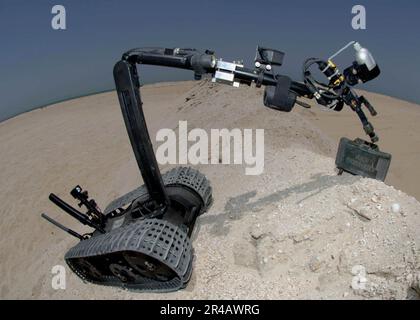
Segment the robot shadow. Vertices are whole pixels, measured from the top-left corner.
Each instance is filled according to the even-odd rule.
[[[362,178],[358,176],[353,176],[349,174],[345,174],[341,176],[336,176],[317,174],[311,177],[310,181],[302,184],[296,185],[290,187],[267,195],[260,198],[256,198],[257,194],[257,190],[247,192],[231,198],[226,203],[223,212],[215,214],[203,215],[199,220],[199,225],[211,225],[211,233],[217,236],[227,235],[229,231],[231,222],[240,219],[246,214],[250,212],[258,212],[270,205],[276,204],[294,194],[303,194],[310,193],[298,201],[297,205],[332,187],[339,185],[351,185]]]

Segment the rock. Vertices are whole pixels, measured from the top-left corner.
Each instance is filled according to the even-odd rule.
[[[420,297],[420,273],[419,273],[414,277],[414,281],[412,283],[412,289],[416,291],[416,292]]]
[[[400,204],[396,203],[393,203],[391,206],[391,211],[396,214],[400,213],[401,212],[401,208]]]
[[[378,204],[379,200],[377,196],[373,196],[371,199],[372,202],[376,204],[377,202]]]
[[[257,240],[261,239],[264,235],[264,233],[259,223],[255,225],[254,224],[251,228],[250,234],[253,239]]]
[[[298,234],[293,234],[288,237],[293,240],[294,244],[299,244],[303,242],[312,240],[311,237],[310,232],[308,231],[303,232]]]
[[[356,276],[361,274],[365,274],[366,272],[366,270],[364,266],[360,265],[356,265],[354,266],[353,266],[351,271],[352,275]]]
[[[355,205],[350,203],[351,204],[347,204],[347,207],[350,209],[358,216],[363,220],[371,221],[373,218],[373,211],[368,209],[367,207],[363,207]]]
[[[372,220],[373,218],[373,214],[372,210],[368,210],[367,208],[361,208],[359,212],[359,215],[368,220]]]
[[[320,269],[322,265],[322,261],[317,257],[312,257],[309,263],[309,267],[312,272],[316,272]]]
[[[366,277],[366,269],[364,266],[360,265],[356,265],[352,268],[351,272],[354,277],[352,279],[351,285],[352,289],[358,292],[366,289],[366,285],[368,281]]]
[[[351,284],[352,289],[356,291],[365,290],[366,288],[367,278],[362,276],[356,276],[354,277],[353,278]]]

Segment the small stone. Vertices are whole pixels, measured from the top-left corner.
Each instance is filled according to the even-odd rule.
[[[367,278],[362,276],[359,276],[359,283],[364,284],[362,283],[367,283]]]
[[[364,207],[365,208],[361,208],[359,212],[359,215],[363,218],[370,220],[372,220],[373,216],[373,214],[369,209]]]
[[[253,226],[250,232],[251,237],[256,240],[258,240],[263,237],[264,233],[262,230],[262,229],[259,224]]]
[[[343,295],[344,299],[345,298],[349,296],[349,293],[348,292],[344,292]]]
[[[391,207],[392,212],[396,214],[399,213],[400,213],[401,209],[401,208],[400,204],[396,203],[393,203]]]
[[[412,274],[408,274],[406,277],[406,281],[409,283],[412,283],[413,282],[413,278],[414,278]]]
[[[312,272],[316,272],[317,271],[321,268],[322,264],[321,260],[317,257],[312,257],[309,263],[309,267]]]
[[[413,282],[413,285],[412,286],[415,291],[420,295],[420,273],[418,273],[415,278]]]
[[[351,271],[352,275],[356,276],[362,274],[366,272],[366,268],[364,266],[360,265],[357,265],[353,266]]]
[[[367,289],[366,288],[367,278],[361,275],[355,275],[357,276],[353,277],[351,285],[352,289],[356,291],[363,290]]]
[[[294,234],[289,237],[293,240],[294,244],[298,244],[303,242],[305,241],[312,240],[309,234],[309,231],[305,231],[305,232],[297,234]]]

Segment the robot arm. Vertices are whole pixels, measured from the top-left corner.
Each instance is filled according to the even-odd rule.
[[[376,143],[378,139],[373,127],[362,110],[362,106],[366,106],[373,117],[377,114],[372,105],[363,97],[359,97],[351,88],[357,84],[367,82],[375,78],[381,73],[373,57],[367,49],[361,47],[359,43],[353,41],[326,60],[315,58],[308,59],[303,65],[303,82],[297,82],[292,80],[287,76],[279,74],[273,72],[274,68],[282,65],[285,54],[280,51],[257,46],[254,69],[244,67],[241,62],[228,62],[216,58],[213,51],[209,50],[202,52],[195,49],[145,48],[133,49],[123,54],[122,60],[132,65],[139,64],[158,65],[190,70],[194,72],[195,79],[200,79],[205,74],[211,74],[213,81],[237,87],[241,84],[251,85],[253,83],[258,87],[265,86],[264,103],[266,107],[285,112],[290,112],[296,104],[306,107],[311,107],[296,98],[303,97],[311,99],[315,98],[319,105],[337,111],[341,111],[345,104],[351,107],[356,113],[361,121],[366,134],[370,136],[372,143]],[[342,74],[332,59],[352,45],[356,52],[356,60]],[[320,72],[328,78],[328,83],[325,84],[315,79],[310,69],[313,65],[317,65]]]

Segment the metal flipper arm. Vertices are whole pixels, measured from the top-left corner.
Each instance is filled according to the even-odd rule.
[[[162,179],[148,131],[142,107],[142,103],[140,93],[140,85],[135,64],[127,60],[121,60],[114,66],[114,77],[119,100],[128,135],[130,140],[137,163],[146,186],[151,198],[155,201],[158,206],[167,206],[169,203],[169,199],[164,187]]]
[[[197,78],[206,73],[210,72],[214,67],[216,62],[213,53],[209,51],[202,53],[194,49],[143,48],[145,49],[134,49],[124,53],[121,60],[117,62],[114,68],[114,78],[121,108],[126,127],[136,160],[146,187],[151,198],[155,203],[157,207],[161,207],[163,212],[170,202],[170,201],[164,186],[161,174],[156,159],[144,116],[140,91],[140,84],[136,64],[141,64],[165,66],[193,70]]]

